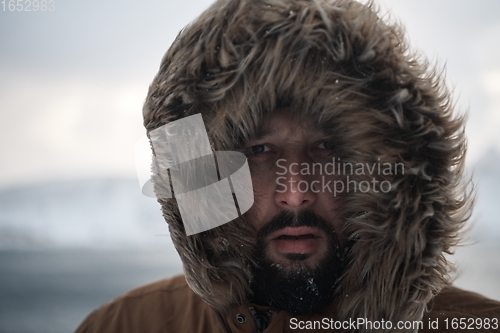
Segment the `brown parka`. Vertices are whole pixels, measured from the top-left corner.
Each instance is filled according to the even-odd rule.
[[[218,314],[190,289],[182,275],[171,279],[160,281],[131,291],[91,313],[74,333],[170,333],[174,332],[199,333],[255,333],[256,318],[253,310],[258,310],[261,315],[266,313],[270,314],[267,320],[265,333],[320,332],[334,332],[336,325],[342,325],[351,331],[356,331],[357,317],[341,323],[333,323],[337,318],[334,304],[311,317],[291,317],[286,311],[274,311],[264,307],[246,304],[234,308],[224,316]],[[390,323],[395,327],[399,325],[406,325],[407,329],[412,326],[419,328],[421,333],[430,332],[500,332],[499,318],[500,310],[500,302],[490,300],[480,295],[448,286],[429,305],[429,310],[419,322]],[[377,323],[372,323],[372,332],[384,331],[373,326],[382,323],[380,319]],[[318,325],[309,330],[306,325],[314,325]],[[384,322],[385,328],[390,324]],[[369,323],[361,323],[367,327]]]

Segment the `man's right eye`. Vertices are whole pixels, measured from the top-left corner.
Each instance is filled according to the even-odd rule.
[[[255,145],[250,147],[246,149],[247,154],[257,155],[271,150],[267,145],[263,144],[258,144],[260,145]]]

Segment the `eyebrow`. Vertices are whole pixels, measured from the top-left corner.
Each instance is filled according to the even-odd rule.
[[[252,140],[263,140],[263,139],[277,135],[277,130],[275,129],[271,129],[261,130],[261,129],[257,131],[257,132],[252,138]]]

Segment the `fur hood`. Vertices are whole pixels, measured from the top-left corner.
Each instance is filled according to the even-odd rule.
[[[145,128],[149,131],[167,123],[198,113],[202,114],[213,150],[235,150],[255,132],[264,116],[277,107],[290,106],[290,112],[301,112],[326,127],[338,146],[342,161],[373,164],[380,160],[391,163],[404,163],[404,174],[378,176],[391,183],[391,192],[346,193],[341,211],[345,234],[352,244],[348,256],[348,267],[338,285],[338,319],[365,318],[372,320],[420,320],[429,301],[447,284],[450,265],[444,257],[457,242],[459,231],[469,216],[471,199],[462,181],[462,167],[465,151],[463,119],[453,113],[453,106],[439,74],[424,60],[408,49],[401,28],[382,20],[372,4],[365,5],[349,0],[219,0],[181,32],[163,59],[158,73],[150,87],[143,111]],[[243,304],[248,298],[254,260],[252,249],[257,232],[241,218],[214,229],[187,237],[174,200],[159,200],[175,246],[181,257],[189,286],[217,312],[226,313],[231,307]],[[353,175],[358,182],[364,180],[365,175]]]

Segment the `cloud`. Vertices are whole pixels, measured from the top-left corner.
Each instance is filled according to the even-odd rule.
[[[10,76],[10,85],[0,91],[1,118],[0,127],[2,138],[0,145],[2,156],[0,183],[7,184],[40,180],[44,178],[94,176],[98,175],[117,176],[133,176],[135,172],[133,157],[133,147],[138,138],[144,133],[142,126],[142,104],[147,92],[148,82],[100,82],[96,80],[35,76],[30,73],[18,73]]]

